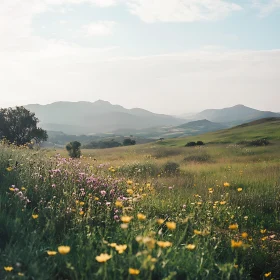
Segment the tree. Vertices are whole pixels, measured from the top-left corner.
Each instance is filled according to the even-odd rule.
[[[124,146],[135,145],[136,143],[136,141],[132,139],[128,138],[127,138],[123,140],[123,144]]]
[[[15,108],[0,109],[0,139],[5,139],[14,144],[19,145],[23,145],[30,142],[34,140],[38,143],[42,141],[46,141],[48,137],[47,132],[43,129],[36,127],[39,122],[38,118],[36,118],[34,113],[32,113],[28,110],[23,107],[17,107]]]
[[[80,158],[81,154],[81,149],[80,151],[81,143],[77,141],[72,141],[74,142],[71,142],[66,145],[66,149],[68,152],[70,157],[75,158]]]

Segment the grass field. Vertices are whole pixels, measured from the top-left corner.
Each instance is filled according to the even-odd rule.
[[[280,155],[279,126],[262,122],[254,127],[241,127],[234,129],[205,135],[200,138],[170,140],[143,145],[103,150],[84,150],[82,159],[70,160],[64,151],[44,150],[38,151],[0,145],[0,279],[181,279],[280,279]],[[235,142],[256,138],[269,136],[272,145],[264,147],[248,147]],[[215,143],[200,147],[187,148],[183,145],[194,139]]]

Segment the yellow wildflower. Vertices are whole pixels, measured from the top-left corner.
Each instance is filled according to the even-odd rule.
[[[121,201],[116,201],[115,204],[116,207],[123,207],[123,205]]]
[[[20,272],[18,272],[18,276],[22,277],[23,275],[24,277],[24,274]]]
[[[127,245],[118,245],[115,247],[116,251],[118,251],[119,254],[121,254],[127,249]]]
[[[195,230],[194,229],[194,234],[197,235],[201,235],[203,233],[201,231]]]
[[[158,219],[157,222],[160,226],[161,225],[164,223],[164,219]]]
[[[240,241],[231,240],[231,247],[234,248],[238,248],[242,246],[244,244],[242,243],[244,242]]]
[[[108,260],[112,258],[112,256],[107,254],[108,253],[104,254],[103,253],[98,256],[96,256],[96,260],[101,263],[104,263],[108,261]]]
[[[121,219],[122,222],[125,223],[129,223],[133,218],[134,217],[126,216],[122,216]]]
[[[133,181],[132,180],[128,180],[127,183],[128,185],[132,185],[133,183]]]
[[[132,268],[129,268],[129,274],[132,275],[139,275],[140,274],[140,270]]]
[[[138,220],[142,221],[146,220],[146,216],[144,214],[140,213],[137,214]]]
[[[248,233],[244,232],[242,234],[242,238],[246,239],[248,237]]]
[[[112,243],[108,245],[111,246],[113,248],[115,248],[117,245],[117,243]]]
[[[65,255],[69,253],[70,251],[70,246],[59,246],[58,249],[58,251],[61,255]]]
[[[159,247],[164,248],[171,247],[172,245],[172,243],[168,241],[158,241],[157,244]]]
[[[264,275],[266,278],[270,277],[272,273],[270,272],[266,273]]]
[[[194,250],[196,247],[196,245],[192,244],[188,244],[187,246],[186,244],[186,249],[190,250]]]
[[[235,230],[238,229],[238,224],[232,224],[231,226],[230,224],[228,228],[231,230]]]
[[[226,201],[222,201],[221,200],[220,205],[225,205],[226,203]]]
[[[13,267],[9,266],[5,267],[4,266],[4,270],[8,272],[11,272],[13,269]]]
[[[32,217],[33,219],[37,219],[39,216],[38,214],[33,214]]]
[[[169,230],[175,230],[176,228],[176,223],[174,222],[166,222],[166,225]]]
[[[224,187],[230,187],[230,184],[228,182],[224,182]]]
[[[47,251],[47,254],[50,256],[54,256],[58,253],[55,251]]]
[[[132,190],[134,189],[127,189],[127,193],[130,195],[132,195],[134,191]]]
[[[121,223],[121,228],[123,229],[127,229],[128,228],[128,224],[127,223],[123,223],[122,225]]]
[[[14,169],[11,167],[9,167],[5,169],[9,172],[10,172]]]
[[[240,192],[244,189],[241,188],[238,188],[237,191]]]
[[[267,230],[266,229],[262,229],[259,231],[263,234],[266,233]]]
[[[8,189],[13,192],[15,191],[15,189],[11,187],[11,188]]]
[[[81,207],[82,206],[86,203],[81,201],[81,202],[79,203]]]

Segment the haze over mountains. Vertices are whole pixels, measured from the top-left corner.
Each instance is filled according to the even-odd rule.
[[[192,116],[191,120],[184,119],[162,114],[156,114],[140,108],[127,109],[119,105],[113,105],[107,101],[99,100],[95,102],[57,102],[46,105],[35,104],[23,106],[36,114],[40,121],[40,126],[49,131],[61,131],[67,134],[74,134],[78,135],[83,134],[116,133],[124,135],[137,134],[147,137],[175,137],[187,135],[191,135],[218,130],[258,119],[272,117],[280,117],[280,114],[267,111],[261,111],[247,107],[243,105],[237,105],[233,107],[221,109],[209,109]]]

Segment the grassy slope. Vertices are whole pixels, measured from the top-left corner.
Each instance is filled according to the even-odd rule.
[[[274,119],[265,119],[238,126],[228,129],[222,130],[201,135],[197,136],[193,136],[185,138],[175,139],[166,140],[158,143],[162,145],[173,146],[184,146],[187,142],[201,140],[207,143],[211,142],[218,143],[236,143],[240,141],[257,139],[262,138],[267,138],[271,140],[280,140],[280,121],[279,117]]]

